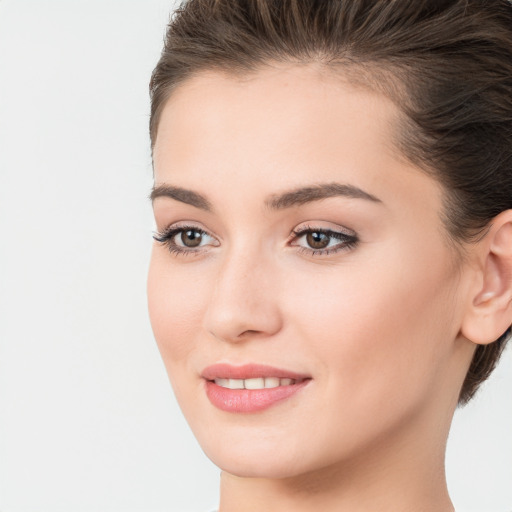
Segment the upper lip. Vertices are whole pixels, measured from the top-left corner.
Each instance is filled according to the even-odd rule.
[[[295,380],[303,380],[311,377],[308,375],[299,373],[288,370],[260,364],[255,364],[233,365],[226,363],[220,363],[205,367],[200,376],[207,380],[214,380],[219,378],[238,379],[246,379],[264,377],[276,377],[282,379],[287,378]]]

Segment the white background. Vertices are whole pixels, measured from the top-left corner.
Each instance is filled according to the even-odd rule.
[[[165,26],[174,3],[167,0],[0,0],[0,511],[5,512],[131,512],[182,511],[207,512],[217,504],[218,470],[202,455],[179,412],[152,337],[146,311],[145,286],[152,227],[151,212],[147,196],[152,184],[148,134],[148,80],[161,48]],[[457,414],[450,438],[447,465],[450,491],[459,512],[512,512],[512,352],[509,348],[495,374],[474,403]]]

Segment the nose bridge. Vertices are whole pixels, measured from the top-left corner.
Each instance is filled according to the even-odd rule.
[[[205,328],[217,338],[227,341],[238,341],[246,338],[249,334],[270,335],[278,331],[280,327],[280,320],[279,307],[277,300],[277,284],[271,258],[265,257],[257,247],[245,244],[232,247],[225,255],[222,262],[218,268],[205,317]]]

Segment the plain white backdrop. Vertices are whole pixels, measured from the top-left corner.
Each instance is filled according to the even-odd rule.
[[[161,49],[164,29],[175,2],[168,0],[0,0],[0,511],[5,512],[190,512],[207,512],[217,505],[219,472],[200,451],[176,405],[150,329],[146,308],[145,281],[153,230],[148,197],[152,177],[147,129],[149,112],[148,81]],[[447,467],[450,490],[458,512],[512,512],[512,351],[509,347],[494,375],[472,404],[457,413],[448,446]]]

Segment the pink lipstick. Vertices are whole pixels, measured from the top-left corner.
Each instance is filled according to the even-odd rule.
[[[240,366],[234,366],[227,364],[218,364],[205,368],[201,375],[206,380],[206,394],[210,401],[215,407],[228,412],[247,413],[260,411],[290,397],[307,385],[311,379],[310,376],[264,365],[251,364]]]

